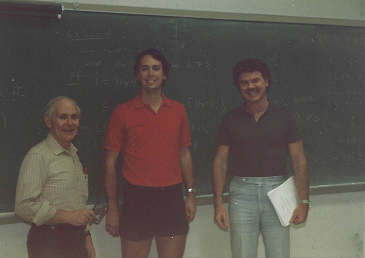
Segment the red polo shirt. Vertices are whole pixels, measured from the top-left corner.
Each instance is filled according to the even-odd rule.
[[[153,187],[162,187],[177,184],[182,181],[179,153],[180,148],[185,148],[191,145],[189,124],[185,108],[181,103],[168,99],[162,94],[163,100],[157,115],[153,110],[150,105],[144,103],[140,94],[137,97],[116,107],[113,111],[107,128],[105,144],[105,149],[112,151],[118,152],[122,151],[123,157],[122,173],[125,179],[132,184]]]

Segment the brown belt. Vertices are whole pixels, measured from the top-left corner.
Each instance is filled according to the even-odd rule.
[[[80,230],[85,231],[86,226],[76,226],[69,224],[65,223],[61,224],[57,224],[51,225],[45,224],[38,226],[36,226],[33,222],[32,227],[37,229],[40,230],[76,230],[74,231]]]

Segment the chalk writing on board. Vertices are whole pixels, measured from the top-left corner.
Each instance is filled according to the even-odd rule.
[[[220,113],[224,113],[227,109],[225,105],[224,98],[220,97],[216,98],[212,97],[202,97],[204,98],[198,97],[191,97],[187,103],[183,103],[187,108],[198,109],[211,109],[216,110]]]
[[[126,87],[131,86],[132,89],[135,89],[137,84],[137,80],[136,79],[126,80],[121,77],[117,77],[116,82],[116,87],[120,87],[121,86]]]
[[[282,96],[278,96],[275,100],[274,98],[273,101],[276,105],[280,105],[287,106],[287,103],[286,103],[284,98]]]
[[[313,98],[315,97],[309,96],[300,96],[294,95],[294,99],[295,103],[313,102],[317,101]]]
[[[277,54],[274,54],[273,56],[266,59],[265,58],[265,62],[274,64],[274,65],[278,64],[276,62],[277,58]]]
[[[362,130],[365,128],[362,128],[355,122],[354,123],[354,118],[353,116],[350,122],[350,128],[355,131]],[[364,127],[364,125],[362,126]]]
[[[181,43],[177,46],[172,47],[168,47],[164,46],[156,45],[154,48],[160,51],[170,51],[181,50],[185,49],[185,43],[183,42]]]
[[[108,106],[108,102],[104,102],[106,103],[103,103],[102,108],[102,112],[109,112],[110,111],[110,107]]]
[[[365,130],[364,125],[360,126],[359,124],[354,121],[354,116],[353,118],[352,116],[351,121],[347,122],[343,122],[337,121],[336,120],[332,122],[332,129],[337,130],[344,130],[344,129],[353,131],[355,132],[361,130]]]
[[[119,47],[113,48],[105,47],[103,50],[104,53],[113,53],[113,54],[121,52],[123,50],[124,50],[120,45]]]
[[[305,122],[310,122],[315,123],[319,121],[320,121],[320,117],[316,114],[312,113],[314,114],[308,114],[300,115],[297,111],[296,113],[295,112],[296,116],[296,117],[300,124],[303,124]]]
[[[212,66],[212,63],[210,62],[194,61],[193,62],[189,62],[188,61],[187,66],[193,68],[199,67],[197,68],[201,67],[204,68],[208,68]]]
[[[177,63],[171,62],[170,64],[172,69],[173,68],[179,69],[180,67],[181,66]]]
[[[350,152],[344,153],[340,153],[335,151],[335,152],[333,155],[333,159],[338,161],[350,163],[352,162],[363,161],[364,159],[364,154],[360,151],[356,151],[352,149]]]
[[[105,77],[99,77],[99,75],[97,71],[92,73],[87,73],[80,70],[76,74],[75,72],[71,72],[69,77],[69,81],[68,85],[71,86],[77,86],[85,84],[89,85],[92,84],[98,87],[108,86],[109,84],[109,79]]]
[[[363,48],[365,45],[365,36],[364,34],[359,37],[353,38],[344,37],[340,37],[336,35],[332,35],[328,34],[324,39],[331,45],[336,46],[341,48],[346,47],[358,47]]]
[[[4,93],[4,90],[2,89],[0,89],[0,97],[6,97]]]
[[[18,97],[25,97],[25,96],[22,92],[22,87],[18,86],[14,86],[13,89],[12,96],[14,99]]]
[[[346,89],[339,91],[338,89],[337,91],[333,88],[335,87],[329,87],[328,90],[328,94],[333,95],[343,95],[343,94],[347,95],[351,95],[356,96],[360,94],[363,95],[365,95],[365,91],[363,89],[362,91],[360,90],[357,91],[353,90],[346,90]]]
[[[327,105],[332,106],[338,107],[343,106],[354,107],[358,107],[365,106],[365,99],[361,99],[357,97],[349,98],[348,96],[346,100],[346,98],[341,98],[337,99],[331,98],[327,103]]]
[[[345,126],[341,125],[339,121],[334,121],[332,125],[332,128],[335,129],[343,129],[344,127]]]
[[[91,134],[95,133],[99,134],[101,133],[105,133],[107,128],[108,120],[106,119],[102,119],[105,121],[98,121],[94,123],[96,124],[91,126],[89,125],[84,125],[80,126],[80,131],[84,131],[86,133],[91,135]]]
[[[125,68],[126,66],[131,67],[135,66],[134,65],[134,61],[130,61],[124,62],[120,60],[115,60],[114,64],[114,68]]]
[[[337,138],[338,142],[344,145],[348,145],[355,144],[357,143],[357,139],[354,137],[349,137],[337,136]]]
[[[95,49],[84,45],[82,45],[81,47],[80,45],[80,50],[79,54],[90,53],[95,53],[96,51]]]
[[[209,134],[209,125],[207,124],[203,124],[199,125],[193,122],[192,124],[191,122],[191,132],[194,133],[198,133]]]
[[[109,82],[109,79],[101,79],[99,80],[98,76],[96,79],[96,86],[102,87],[104,86],[108,86]]]
[[[124,48],[122,46],[114,47],[98,47],[87,45],[80,45],[77,54],[94,54],[98,53],[107,54],[116,54],[120,52],[132,52],[132,49]]]
[[[353,81],[365,81],[365,76],[362,74],[351,74],[348,72],[341,71],[339,72],[335,72],[334,76],[333,74],[334,79],[338,80]]]
[[[97,72],[96,72],[92,74],[84,73],[80,70],[77,72],[71,72],[69,78],[69,85],[80,85],[84,79],[90,79],[96,80],[96,79],[98,76]]]
[[[72,30],[74,29],[69,29],[67,35],[69,41],[84,40],[93,40],[110,39],[114,38],[114,36],[111,29],[108,29],[101,32],[88,32],[84,30],[80,31]]]
[[[93,62],[89,62],[85,63],[85,67],[96,67],[100,65],[102,60],[100,60]]]
[[[342,67],[348,66],[361,65],[364,63],[364,58],[362,57],[351,57],[351,58],[344,56],[331,55],[329,62],[332,64],[341,64]]]
[[[192,151],[196,151],[198,147],[198,143],[196,141],[192,141]]]

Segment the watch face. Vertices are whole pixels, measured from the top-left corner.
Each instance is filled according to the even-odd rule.
[[[300,200],[299,203],[303,203],[308,205],[310,208],[311,204],[311,201],[309,200]]]

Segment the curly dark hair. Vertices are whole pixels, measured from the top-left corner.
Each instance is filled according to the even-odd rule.
[[[243,60],[242,60],[238,62],[235,66],[233,70],[233,76],[234,82],[237,88],[239,88],[239,77],[242,73],[259,71],[264,79],[267,80],[269,85],[270,85],[271,78],[271,74],[269,69],[265,62],[263,60],[256,58],[251,58]]]

